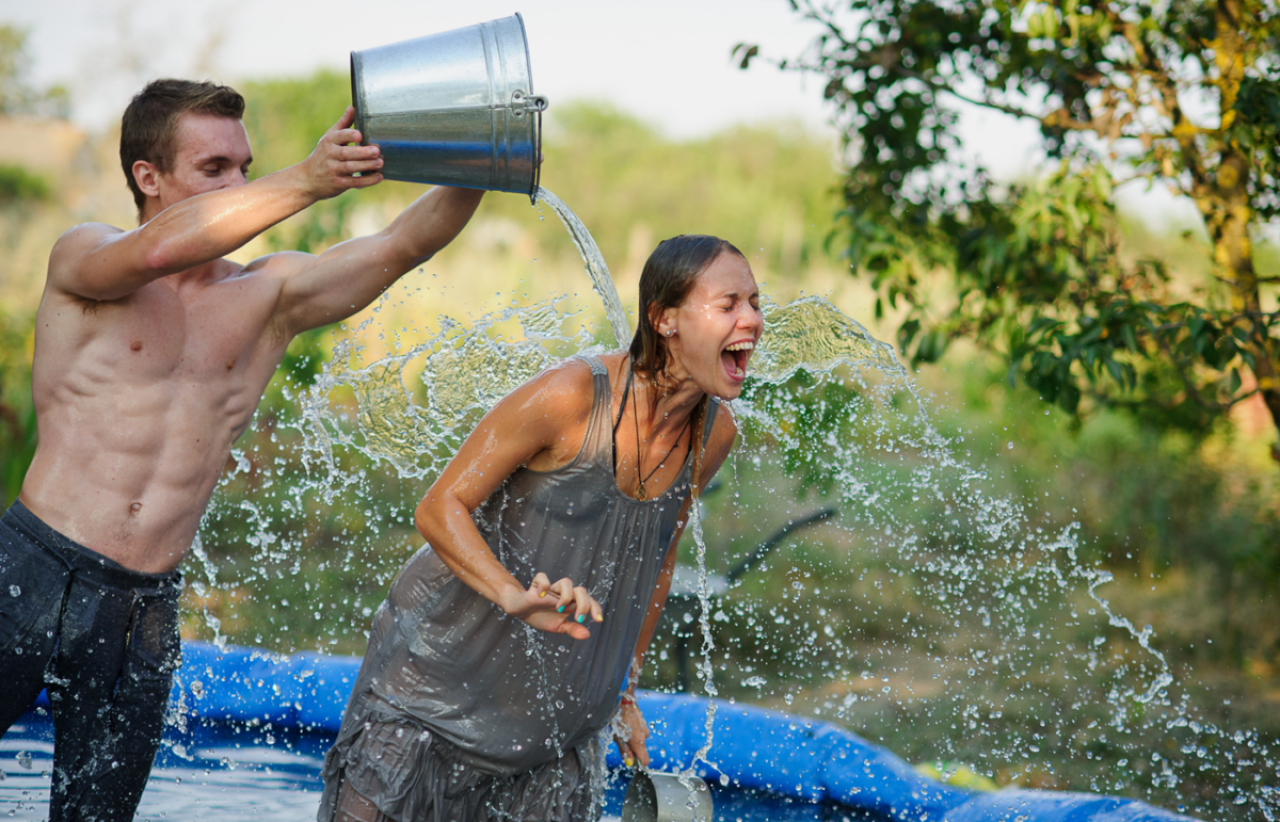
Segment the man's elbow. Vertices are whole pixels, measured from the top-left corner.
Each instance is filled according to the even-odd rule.
[[[182,270],[180,262],[181,256],[179,251],[172,243],[161,242],[151,244],[143,253],[140,260],[143,273],[151,278],[159,277]]]

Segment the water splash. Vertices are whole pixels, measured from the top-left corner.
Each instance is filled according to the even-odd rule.
[[[966,761],[984,773],[1073,761],[1093,776],[1077,789],[1127,793],[1175,806],[1187,785],[1213,770],[1233,801],[1229,814],[1212,796],[1185,799],[1189,811],[1223,821],[1245,811],[1276,817],[1277,743],[1205,721],[1144,628],[1140,629],[1104,596],[1110,575],[1079,560],[1079,525],[1048,522],[1024,501],[995,493],[986,471],[965,459],[963,438],[941,435],[922,394],[888,346],[829,303],[812,296],[788,305],[764,304],[766,328],[743,396],[733,404],[743,437],[722,473],[730,494],[710,495],[689,528],[700,573],[710,572],[717,542],[743,550],[778,524],[805,514],[805,494],[821,494],[842,510],[816,540],[793,543],[792,555],[771,559],[770,581],[785,577],[782,591],[750,577],[718,601],[700,589],[703,656],[697,667],[710,693],[749,698],[842,723],[915,759]],[[325,631],[358,638],[385,585],[418,540],[404,516],[493,402],[564,355],[591,349],[598,332],[560,298],[504,310],[466,323],[446,319],[410,348],[364,363],[359,340],[377,328],[358,329],[353,342],[340,344],[312,387],[296,393],[298,420],[280,422],[282,437],[297,440],[291,453],[256,445],[215,501],[220,528],[246,527],[247,560],[219,560],[216,585],[226,588],[304,579],[319,623],[331,610],[351,614]],[[544,194],[574,236],[619,345],[628,342],[630,330],[602,258],[567,206]],[[924,728],[927,748],[902,750],[907,726]],[[304,547],[307,534],[328,528],[331,544]],[[295,615],[275,623],[278,631],[305,617],[276,601],[270,606]],[[229,542],[223,534],[206,534],[206,545]],[[252,490],[253,508],[239,505]],[[283,473],[301,464],[304,476]]]
[[[486,411],[510,391],[570,353],[596,351],[585,325],[572,332],[565,331],[576,314],[558,309],[560,300],[551,300],[486,316],[467,326],[446,317],[441,320],[438,332],[401,354],[391,355],[366,365],[358,364],[359,350],[347,343],[340,344],[313,388],[300,398],[305,442],[305,465],[324,476],[320,484],[331,495],[348,486],[352,478],[335,454],[340,449],[352,449],[375,463],[388,463],[402,478],[433,481]],[[348,392],[354,397],[354,420],[335,410],[334,397]],[[515,322],[520,333],[504,335],[498,329]]]

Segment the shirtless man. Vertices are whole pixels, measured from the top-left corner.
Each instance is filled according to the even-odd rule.
[[[483,195],[477,191],[436,187],[417,200],[380,234],[338,244],[323,254],[276,253],[242,266],[222,258],[280,221],[323,199],[381,182],[379,148],[361,147],[350,108],[303,162],[252,182],[246,180],[251,158],[238,92],[213,84],[161,79],[149,85],[132,102],[123,117],[120,158],[139,211],[139,227],[128,231],[101,224],[80,224],[63,235],[53,249],[37,321],[32,381],[40,441],[18,499],[0,521],[0,734],[7,730],[46,687],[54,710],[55,744],[51,820],[132,819],[160,739],[172,675],[180,661],[176,603],[182,582],[176,568],[186,554],[235,438],[245,429],[290,340],[299,332],[349,317],[450,242],[469,220]]]

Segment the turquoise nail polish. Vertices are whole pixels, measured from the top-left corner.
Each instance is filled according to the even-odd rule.
[[[566,607],[562,605],[557,608],[557,613],[562,613]]]
[[[583,615],[578,615],[576,618],[577,622],[581,624],[582,623],[584,622],[585,616]]]

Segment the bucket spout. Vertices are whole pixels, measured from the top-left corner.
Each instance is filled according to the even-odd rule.
[[[377,144],[381,149],[384,178],[404,181],[523,193],[535,199],[539,187],[541,156],[541,114],[549,106],[546,98],[533,92],[526,33],[522,17],[518,15],[371,49],[351,52],[351,80],[355,122],[365,144]]]

